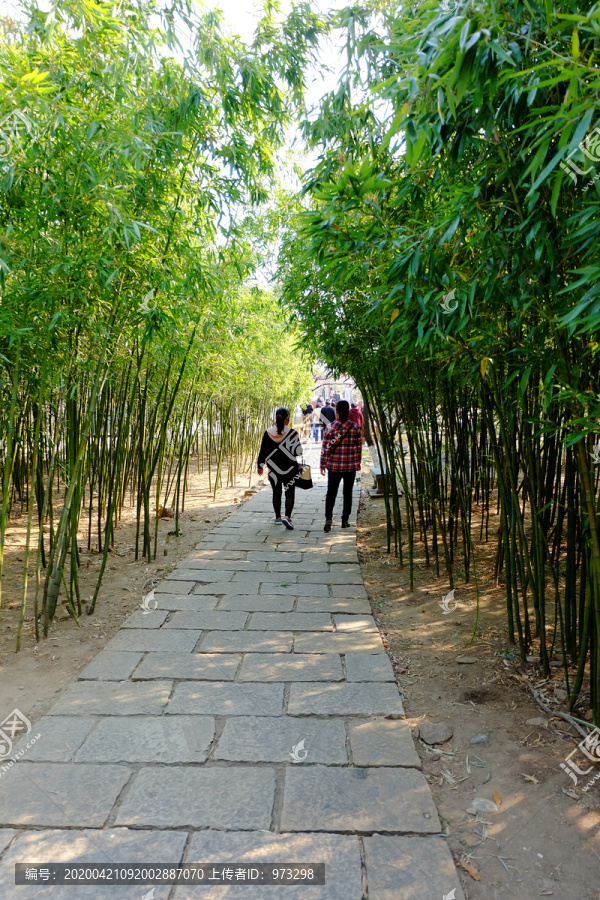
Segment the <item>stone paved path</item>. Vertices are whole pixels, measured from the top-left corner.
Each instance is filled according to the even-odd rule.
[[[149,889],[136,886],[14,886],[14,862],[182,862],[326,862],[325,887],[155,886],[154,900],[299,898],[310,900],[440,900],[454,889],[456,900],[464,898],[427,783],[422,773],[391,668],[372,616],[358,563],[354,524],[358,495],[351,530],[340,530],[338,507],[333,532],[323,533],[324,480],[317,476],[315,490],[298,494],[294,533],[273,524],[269,489],[263,490],[228,517],[157,588],[158,609],[150,613],[135,612],[33,729],[42,736],[0,780],[0,898],[97,900],[101,898],[143,900]]]

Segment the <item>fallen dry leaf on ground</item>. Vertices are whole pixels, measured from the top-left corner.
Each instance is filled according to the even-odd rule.
[[[460,864],[463,869],[468,872],[474,880],[479,881],[481,880],[481,876],[475,867],[470,863],[466,861],[461,860]]]

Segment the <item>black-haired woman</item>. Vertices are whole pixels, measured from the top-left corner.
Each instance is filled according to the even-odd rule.
[[[295,498],[295,486],[298,475],[298,463],[302,453],[302,447],[298,433],[289,426],[289,411],[285,408],[278,408],[275,417],[275,425],[268,428],[264,433],[258,457],[257,470],[259,475],[263,474],[265,463],[268,469],[273,493],[273,504],[275,515],[275,524],[282,524],[289,530],[293,530],[292,515]],[[285,492],[285,515],[281,517],[281,508],[282,492]]]

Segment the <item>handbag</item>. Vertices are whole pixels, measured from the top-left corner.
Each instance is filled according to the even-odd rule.
[[[295,483],[297,488],[304,490],[312,489],[313,485],[311,470],[311,466],[307,464],[303,463],[298,463],[298,476]]]

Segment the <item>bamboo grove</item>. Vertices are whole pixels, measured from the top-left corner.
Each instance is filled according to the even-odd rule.
[[[20,21],[0,21],[0,404],[2,503],[0,523],[0,579],[9,517],[20,510],[27,522],[17,650],[28,603],[33,605],[36,633],[47,632],[63,590],[74,618],[83,612],[77,576],[81,540],[103,555],[90,613],[94,611],[115,528],[125,503],[137,509],[136,557],[155,558],[160,505],[173,504],[177,534],[192,455],[209,470],[213,488],[247,470],[273,404],[292,403],[307,390],[308,368],[302,354],[292,353],[289,325],[271,292],[250,284],[263,259],[252,208],[269,198],[276,160],[290,116],[302,97],[303,67],[321,26],[308,7],[300,6],[282,28],[265,13],[251,47],[222,33],[218,13],[200,14],[184,3],[165,6],[133,0],[119,4],[61,0],[43,11],[31,3],[19,11]]]
[[[504,586],[508,635],[522,658],[536,651],[546,677],[552,658],[562,660],[572,708],[593,708],[595,724],[600,723],[600,538],[599,531],[600,421],[599,345],[600,305],[600,196],[598,123],[600,7],[596,4],[520,2],[460,2],[448,4],[423,3],[412,7],[355,6],[338,14],[337,26],[347,45],[348,66],[337,88],[304,123],[305,134],[321,157],[293,202],[280,262],[283,291],[311,347],[337,371],[352,374],[366,399],[387,477],[388,546],[412,572],[416,551],[454,586],[459,576],[471,580],[479,598],[477,545],[492,544],[496,582]]]

